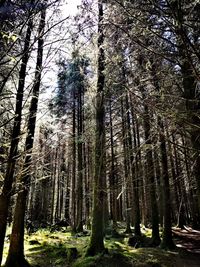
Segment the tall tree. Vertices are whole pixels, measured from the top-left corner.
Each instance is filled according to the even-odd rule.
[[[33,19],[31,15],[28,22],[24,44],[23,55],[20,69],[19,74],[19,79],[16,99],[15,116],[13,128],[11,138],[11,143],[6,172],[2,192],[0,196],[0,263],[2,259],[2,257],[4,240],[5,236],[7,220],[9,204],[10,202],[12,186],[14,178],[14,174],[15,170],[16,162],[18,155],[18,146],[20,135],[20,131],[22,116],[23,97],[24,91],[25,82],[27,65],[29,57],[29,50],[30,46],[31,34],[33,27]]]
[[[103,1],[99,0],[98,3],[98,62],[97,71],[98,69],[97,78],[97,83],[96,106],[96,126],[95,161],[95,170],[93,184],[93,199],[92,222],[92,231],[89,246],[87,250],[87,254],[92,256],[105,251],[104,242],[104,201],[105,169],[105,163],[104,159],[106,151],[105,142],[105,113],[104,100],[105,66],[105,57],[103,45],[104,41],[103,14],[104,16],[103,7]]]
[[[58,76],[58,87],[55,98],[51,102],[50,107],[55,114],[59,118],[63,117],[66,121],[67,114],[72,113],[72,181],[71,200],[72,216],[71,220],[72,224],[72,232],[77,232],[75,231],[81,232],[83,229],[83,179],[84,175],[83,164],[83,149],[84,139],[83,122],[84,118],[83,114],[84,96],[86,90],[87,82],[87,68],[89,63],[87,58],[79,53],[78,49],[75,48],[72,54],[72,58],[66,61],[60,61],[59,64],[60,69]],[[77,197],[75,200],[75,195]]]
[[[32,91],[32,97],[30,105],[29,116],[27,130],[27,134],[25,146],[25,160],[23,168],[22,173],[19,183],[18,193],[16,203],[14,214],[14,218],[12,230],[8,255],[5,266],[9,267],[13,266],[20,267],[24,266],[25,267],[29,265],[24,256],[24,223],[27,197],[28,193],[28,189],[31,178],[31,166],[32,162],[31,157],[33,146],[36,122],[36,117],[38,105],[38,101],[39,93],[41,78],[42,65],[43,53],[43,45],[44,41],[43,37],[45,25],[45,21],[46,7],[42,6],[40,22],[38,32],[38,43],[37,58],[35,74],[34,83]]]

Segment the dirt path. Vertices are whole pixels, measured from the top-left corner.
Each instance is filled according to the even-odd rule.
[[[177,260],[176,265],[176,267],[200,267],[200,231],[193,230],[192,228],[185,227],[185,229],[173,228],[173,232],[176,244],[179,249],[180,247],[180,256]]]

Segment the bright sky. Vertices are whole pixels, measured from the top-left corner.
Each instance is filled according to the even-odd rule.
[[[40,94],[40,98],[42,102],[47,103],[48,99],[51,98],[51,94],[57,83],[57,68],[55,62],[58,58],[56,56],[52,56],[54,57],[47,58],[47,63],[43,64],[46,65],[47,71],[45,74],[43,73],[44,76],[42,80],[44,85],[50,88],[45,91],[45,92]],[[78,11],[77,6],[81,5],[82,0],[63,0],[62,4],[61,13],[61,17],[57,19],[61,20],[69,16],[72,17],[76,15]],[[63,31],[59,34],[62,36],[58,36],[54,34],[54,39],[65,38],[67,39],[68,35],[67,32],[67,28],[66,24],[65,27],[63,24]],[[55,43],[54,47],[56,48],[60,48],[64,51],[62,52],[66,52],[70,49],[66,47],[68,42],[64,42],[64,44],[59,43]],[[43,108],[43,104],[42,106],[40,102],[40,106],[41,108],[39,113],[38,120],[39,120],[45,115],[47,106],[45,104],[45,111]],[[46,47],[48,51],[48,49],[50,47]],[[51,34],[50,36],[50,41],[51,39]],[[65,56],[68,55],[64,53]]]
[[[66,3],[66,10],[63,10],[63,13],[71,15],[75,15],[77,11],[77,6],[81,4],[81,0],[69,0],[65,1]]]

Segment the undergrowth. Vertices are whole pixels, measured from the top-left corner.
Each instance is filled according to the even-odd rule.
[[[119,238],[113,238],[109,235],[105,240],[105,245],[108,249],[108,253],[103,255],[98,255],[94,257],[84,257],[89,241],[89,236],[80,236],[72,235],[70,231],[52,233],[48,230],[39,230],[35,233],[29,236],[25,235],[25,255],[30,264],[34,267],[101,267],[132,267],[130,266],[139,267],[160,267],[158,266],[167,267],[174,266],[175,259],[177,255],[177,252],[170,252],[164,251],[158,248],[140,248],[136,249],[127,245],[128,236],[121,235]],[[7,255],[9,240],[7,240],[5,245],[4,254],[4,262]],[[147,228],[146,232],[149,236],[149,231]]]

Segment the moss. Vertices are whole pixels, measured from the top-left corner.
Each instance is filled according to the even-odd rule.
[[[127,257],[124,256],[120,253],[112,252],[114,253],[103,254],[105,255],[99,254],[93,257],[85,257],[81,258],[71,266],[75,267],[103,267],[107,266],[112,267],[122,267],[120,266],[127,267],[132,267],[132,264]]]
[[[87,247],[89,243],[89,236],[72,236],[70,232],[63,233],[61,232],[52,233],[48,230],[42,229],[31,235],[25,237],[25,254],[28,261],[33,267],[39,266],[44,267],[48,266],[61,267],[73,266],[78,267],[101,267],[105,266],[114,267],[120,266],[127,267],[132,266],[137,267],[141,266],[146,267],[156,267],[160,266],[165,267],[172,267],[179,252],[170,252],[156,248],[140,248],[136,249],[133,247],[128,246],[128,237],[124,238],[121,234],[120,238],[115,238],[111,237],[105,240],[105,246],[108,250],[108,253],[104,254],[99,254],[93,257],[82,257],[85,255]],[[4,258],[4,263],[7,255],[9,240],[5,243]],[[73,248],[77,249],[77,253],[74,254],[71,250]],[[150,232],[149,228],[147,230],[147,237]],[[37,241],[33,244],[30,240]],[[121,227],[121,233],[125,230]],[[57,238],[50,238],[53,236]]]

